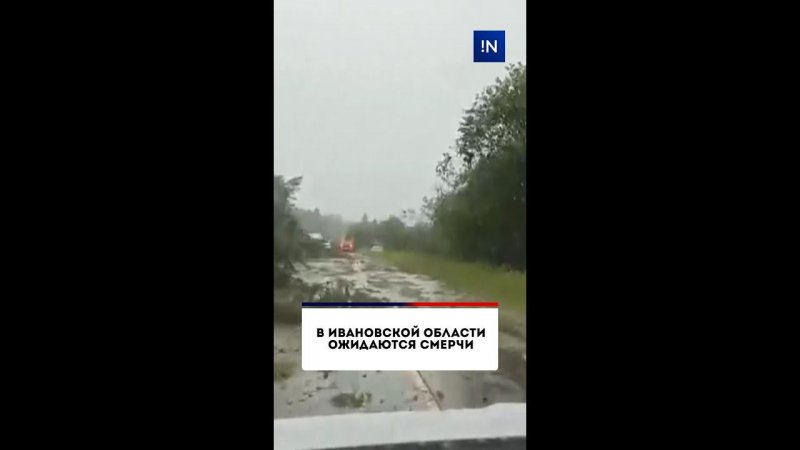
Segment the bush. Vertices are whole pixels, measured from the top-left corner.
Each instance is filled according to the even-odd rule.
[[[285,286],[294,270],[294,263],[301,261],[301,251],[299,243],[302,236],[302,231],[297,221],[291,213],[294,196],[299,187],[302,178],[298,177],[285,181],[282,176],[275,175],[274,180],[274,233],[273,237],[274,257],[274,287]]]

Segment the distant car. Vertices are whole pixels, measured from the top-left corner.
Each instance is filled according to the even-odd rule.
[[[307,233],[303,230],[299,243],[300,248],[305,256],[311,258],[316,258],[321,256],[325,249],[325,241],[321,234],[317,233]]]
[[[342,252],[354,252],[355,248],[354,242],[352,239],[348,240],[344,238],[341,242],[340,240],[339,249]]]
[[[373,245],[370,250],[373,252],[383,252],[383,246],[379,245]]]

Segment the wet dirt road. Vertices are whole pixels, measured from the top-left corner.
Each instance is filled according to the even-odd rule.
[[[281,323],[276,319],[274,334],[275,339],[274,358],[276,367],[274,417],[278,418],[362,412],[475,408],[501,402],[526,402],[525,372],[526,368],[524,315],[503,311],[501,305],[499,368],[497,372],[422,371],[418,372],[386,371],[367,371],[303,372],[300,366],[300,323]],[[346,285],[349,293],[389,301],[428,301],[495,300],[471,297],[448,289],[439,282],[428,277],[401,272],[367,255],[356,255],[350,258],[330,258],[307,261],[307,267],[299,267],[298,278],[310,285]],[[295,300],[276,298],[276,301],[290,302]]]

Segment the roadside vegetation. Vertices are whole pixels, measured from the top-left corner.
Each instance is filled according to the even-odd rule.
[[[508,66],[508,75],[480,93],[462,119],[454,152],[444,153],[436,168],[440,183],[433,198],[423,198],[421,214],[410,208],[383,221],[369,220],[365,213],[360,223],[351,226],[348,233],[356,239],[357,245],[368,246],[377,241],[387,249],[416,251],[435,254],[469,262],[484,262],[499,266],[508,266],[520,271],[526,269],[526,69],[523,64]]]
[[[274,207],[273,213],[274,224],[273,247],[274,252],[273,273],[274,288],[285,287],[290,281],[291,275],[294,271],[294,265],[302,260],[301,248],[302,230],[297,220],[292,213],[294,197],[303,178],[297,177],[287,180],[280,176],[275,174],[273,191]]]
[[[491,301],[499,301],[504,310],[508,306],[517,311],[524,312],[526,307],[526,279],[524,273],[505,269],[479,262],[465,262],[435,255],[416,252],[402,251],[386,251],[379,254],[379,258],[403,271],[427,275],[444,283],[449,287],[455,290],[477,296],[476,300]]]
[[[378,243],[385,249],[384,259],[404,270],[426,274],[443,281],[455,289],[509,303],[520,309],[525,309],[527,149],[526,138],[526,65],[514,64],[507,67],[507,75],[479,93],[470,108],[466,110],[460,124],[454,150],[444,154],[435,168],[440,182],[433,198],[423,198],[420,210],[408,209],[381,221],[371,220],[365,213],[360,222],[348,225],[342,222],[341,217],[296,209],[293,204],[294,193],[299,189],[301,178],[284,179],[275,175],[275,287],[288,282],[295,265],[308,253],[303,246],[303,229],[321,233],[329,240],[339,239],[339,233],[354,238],[358,250],[365,250]]]
[[[329,241],[337,241],[344,236],[347,230],[348,224],[340,215],[334,214],[324,214],[317,208],[312,211],[299,208],[295,208],[292,214],[296,217],[302,228],[311,232],[317,232],[323,235],[324,238]]]
[[[426,274],[445,282],[453,288],[478,295],[494,297],[524,310],[526,258],[526,156],[526,67],[520,63],[507,68],[508,74],[478,95],[462,119],[454,151],[445,153],[435,169],[441,182],[433,198],[424,198],[420,215],[411,208],[383,221],[369,220],[365,213],[360,222],[349,227],[349,233],[362,248],[379,242],[386,251],[383,258],[403,270]]]

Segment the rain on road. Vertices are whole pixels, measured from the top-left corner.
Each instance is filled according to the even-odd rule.
[[[275,341],[274,356],[276,371],[281,371],[274,383],[274,417],[279,418],[361,412],[404,411],[484,407],[496,402],[526,402],[525,320],[518,315],[504,314],[501,301],[499,370],[495,372],[487,371],[360,371],[304,372],[300,367],[301,328],[295,323],[275,323],[274,334]],[[349,292],[387,301],[442,301],[481,300],[448,289],[437,281],[425,276],[406,273],[382,263],[376,258],[358,254],[348,258],[326,258],[307,261],[305,267],[298,267],[297,278],[310,285],[327,285],[346,284]],[[294,301],[276,295],[276,301],[290,302]]]

